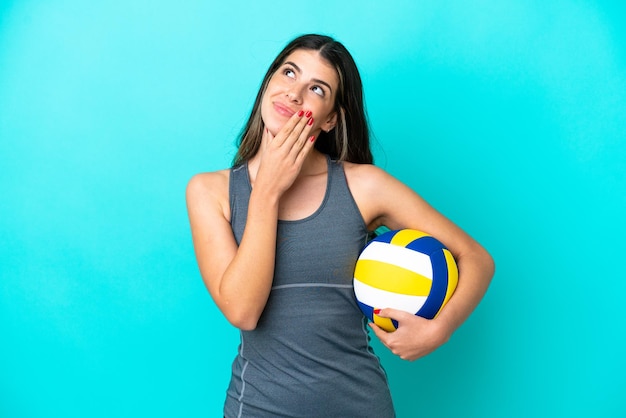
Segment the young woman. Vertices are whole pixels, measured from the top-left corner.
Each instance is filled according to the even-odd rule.
[[[241,331],[241,344],[233,365],[224,411],[225,417],[391,417],[395,415],[384,371],[370,347],[366,321],[356,305],[352,284],[355,263],[372,230],[384,225],[392,229],[411,228],[430,233],[444,243],[455,256],[460,273],[458,286],[452,298],[436,319],[428,320],[390,308],[381,310],[380,315],[398,320],[399,329],[391,334],[369,323],[376,336],[395,354],[406,360],[415,360],[442,345],[475,308],[486,291],[494,270],[492,259],[478,243],[426,203],[419,195],[372,163],[360,76],[352,57],[342,44],[326,36],[304,35],[291,41],[272,63],[262,83],[248,121],[241,135],[239,149],[231,169],[195,175],[188,184],[187,203],[196,256],[204,283],[223,315]]]

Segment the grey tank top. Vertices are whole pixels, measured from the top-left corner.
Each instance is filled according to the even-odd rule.
[[[386,375],[370,346],[366,320],[356,304],[352,283],[355,262],[368,237],[367,228],[347,185],[342,164],[328,159],[327,189],[322,204],[312,215],[300,220],[291,221],[279,220],[273,284],[269,298],[255,330],[241,332],[241,343],[232,367],[232,374],[224,408],[224,417],[297,417],[386,418],[395,416]],[[246,222],[251,186],[246,165],[232,168],[230,176],[231,225],[238,244],[241,240]]]

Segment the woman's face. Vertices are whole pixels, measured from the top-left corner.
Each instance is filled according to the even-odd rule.
[[[335,69],[319,55],[318,51],[299,49],[290,54],[270,79],[262,99],[261,108],[261,115],[266,128],[275,136],[290,117],[299,110],[311,111],[314,122],[311,133],[316,136],[321,129],[327,131],[333,128],[336,122],[336,114],[334,107],[338,84],[338,75]]]

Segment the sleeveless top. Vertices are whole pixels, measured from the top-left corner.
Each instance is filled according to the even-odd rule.
[[[386,376],[378,358],[370,347],[366,319],[357,306],[352,283],[356,260],[368,237],[367,228],[347,185],[342,164],[332,161],[327,157],[328,165],[327,186],[322,204],[313,214],[303,219],[293,221],[279,220],[273,283],[268,301],[255,329],[251,331],[240,331],[241,343],[232,367],[232,374],[224,409],[224,417],[297,417],[386,418],[395,416]],[[247,217],[251,187],[246,164],[231,168],[230,185],[231,225],[238,244],[241,240]]]

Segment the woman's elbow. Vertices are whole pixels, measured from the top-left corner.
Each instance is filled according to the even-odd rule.
[[[259,322],[255,321],[245,320],[247,321],[240,321],[234,322],[236,321],[230,321],[231,324],[237,328],[242,331],[252,331],[256,329],[258,323]]]
[[[489,252],[482,248],[482,253],[480,257],[481,263],[481,268],[484,273],[485,277],[487,277],[490,282],[495,273],[495,261]]]
[[[465,266],[466,262],[468,267],[471,265],[470,269],[475,272],[480,281],[488,285],[492,279],[495,273],[495,263],[494,259],[486,249],[477,243],[467,252],[460,255],[458,260],[456,261]]]
[[[258,324],[259,316],[252,314],[248,312],[233,312],[224,314],[229,323],[235,327],[243,331],[250,331],[255,330]]]

